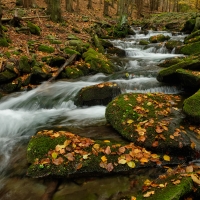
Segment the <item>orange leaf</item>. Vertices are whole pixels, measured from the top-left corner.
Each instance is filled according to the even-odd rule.
[[[109,155],[111,152],[110,146],[107,146],[104,152],[105,152],[105,154]]]
[[[160,127],[161,126],[156,126],[156,131],[157,133],[161,133],[165,130]]]
[[[152,147],[157,147],[159,143],[157,142],[159,141],[154,141],[152,145]]]
[[[142,196],[145,197],[149,197],[154,194],[155,194],[155,191],[148,191],[147,193]]]
[[[106,167],[107,171],[111,172],[114,168],[113,164],[112,163],[108,163]]]
[[[72,153],[66,153],[68,154],[64,155],[69,161],[74,161],[75,159]]]
[[[193,172],[193,166],[189,165],[191,166],[187,166],[186,168],[186,172],[189,173]]]
[[[126,149],[124,148],[126,147],[120,147],[118,150],[119,153],[124,153]]]
[[[147,163],[149,160],[146,158],[144,157],[140,159],[140,162],[143,163]]]
[[[76,166],[76,168],[77,170],[81,168],[82,168],[82,163],[78,163]]]
[[[62,159],[64,158],[60,157],[56,159],[55,158],[52,162],[54,163],[52,164],[58,165],[62,164],[64,160]]]
[[[180,184],[181,181],[180,180],[177,180],[172,182],[175,186],[176,185]]]

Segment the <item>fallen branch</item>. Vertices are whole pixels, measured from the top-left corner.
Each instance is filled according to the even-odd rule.
[[[62,66],[63,67],[59,68],[55,75],[50,78],[47,82],[51,82],[62,72],[65,67],[69,64],[76,58],[77,54],[74,54],[67,60],[66,61]]]
[[[24,20],[28,19],[41,18],[48,18],[51,16],[34,16],[30,17],[21,17],[20,19]],[[2,18],[2,22],[7,22],[12,20],[14,18]]]

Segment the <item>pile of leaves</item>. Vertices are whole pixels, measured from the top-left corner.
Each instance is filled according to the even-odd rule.
[[[95,141],[89,138],[81,137],[77,135],[73,134],[69,132],[61,131],[54,132],[53,130],[47,130],[38,132],[36,136],[33,136],[29,143],[27,152],[28,160],[31,165],[28,171],[28,175],[35,177],[51,175],[58,176],[66,176],[68,177],[85,173],[92,173],[96,172],[103,173],[117,172],[130,171],[135,168],[141,167],[154,166],[168,163],[174,160],[167,155],[160,155],[152,153],[144,148],[137,146],[132,143],[120,143],[112,141],[106,140],[103,141],[99,140]]]

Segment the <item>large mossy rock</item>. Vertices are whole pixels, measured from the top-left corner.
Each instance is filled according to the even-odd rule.
[[[106,83],[101,83],[96,85],[85,87],[80,90],[77,95],[76,98],[75,104],[79,106],[85,106],[102,105],[106,105],[114,98],[120,94],[121,94],[121,91],[119,87],[116,83],[108,82],[104,82]]]
[[[200,30],[198,30],[192,33],[186,37],[185,36],[184,43],[186,44],[196,42],[200,40],[199,37],[200,39]]]
[[[183,32],[190,33],[192,32],[195,26],[196,20],[195,18],[192,18],[186,21],[182,30]]]
[[[168,36],[166,36],[162,34],[157,34],[159,35],[151,36],[149,39],[149,40],[152,44],[153,43],[163,42],[170,39],[170,37]]]
[[[31,63],[28,58],[29,57],[23,56],[21,56],[19,61],[19,65],[18,68],[20,72],[20,73],[24,74],[25,73],[26,74],[31,72]]]
[[[39,27],[39,26],[36,25],[30,22],[27,22],[27,26],[29,29],[31,34],[38,35],[39,36],[41,31]]]
[[[113,101],[109,103],[106,109],[106,118],[109,123],[124,137],[133,142],[137,145],[143,146],[149,150],[158,152],[183,155],[187,155],[191,156],[193,150],[190,146],[191,142],[189,138],[185,133],[184,128],[182,129],[179,128],[181,121],[180,116],[175,117],[179,113],[178,108],[175,107],[180,100],[179,96],[170,95],[155,93],[157,94],[135,94],[123,94],[116,97]],[[174,135],[175,131],[177,133]]]
[[[71,39],[67,42],[68,48],[72,48],[71,49],[76,51],[80,53],[81,54],[87,51],[90,46],[90,44],[82,41],[82,40],[74,38],[75,39]]]
[[[187,55],[198,54],[200,53],[200,41],[198,42],[196,42],[187,44],[180,49],[180,53]]]
[[[172,50],[178,46],[181,46],[183,43],[180,41],[174,40],[170,40],[166,42],[165,45],[167,49]]]
[[[101,72],[107,74],[113,73],[116,69],[114,65],[114,64],[111,63],[103,54],[99,53],[93,49],[91,48],[89,48],[88,51],[83,54],[83,59],[84,57],[85,62],[89,64],[91,69],[94,73],[98,73]]]
[[[50,176],[66,178],[86,176],[90,175],[95,176],[104,174],[121,173],[125,173],[133,171],[134,169],[146,167],[154,167],[158,164],[159,165],[176,162],[180,162],[180,160],[176,158],[172,158],[171,162],[165,160],[163,156],[153,154],[142,147],[135,146],[133,143],[122,143],[106,140],[93,140],[75,135],[69,132],[63,131],[55,132],[51,130],[47,131],[38,132],[37,135],[32,137],[27,148],[27,161],[31,164],[28,169],[27,175],[36,178]]]
[[[191,121],[196,123],[200,123],[200,90],[197,91],[197,92],[188,98],[183,102],[183,111],[186,115]]]
[[[13,72],[10,70],[6,69],[6,70],[0,73],[0,84],[5,83],[7,83],[13,80],[17,77],[17,74]]]
[[[47,79],[51,78],[52,75],[44,70],[40,67],[38,66],[34,66],[32,69],[31,73],[30,82],[32,84],[40,84],[44,81],[49,80]]]
[[[199,71],[195,71],[182,69],[179,69],[175,72],[177,73],[180,84],[182,86],[187,89],[199,89],[200,87],[200,73]]]
[[[200,65],[200,60],[196,57],[188,57],[188,58],[181,60],[178,63],[161,70],[158,74],[157,76],[157,80],[161,82],[174,83],[179,83],[178,75],[177,74],[177,70],[179,69],[183,69],[198,70]]]
[[[60,56],[46,56],[48,57],[44,57],[43,56],[42,61],[45,62],[50,66],[54,67],[58,67],[62,66],[65,62],[65,58],[64,58]]]

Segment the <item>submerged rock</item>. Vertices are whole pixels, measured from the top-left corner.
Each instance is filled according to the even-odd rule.
[[[120,94],[121,94],[121,91],[119,87],[116,83],[108,82],[104,82],[106,83],[101,83],[96,85],[85,87],[80,90],[77,95],[76,98],[75,104],[79,106],[85,106],[102,105],[106,105],[114,98]]]

